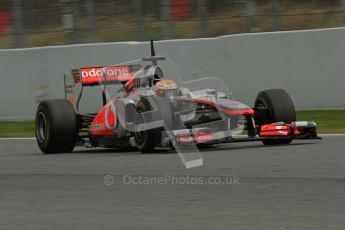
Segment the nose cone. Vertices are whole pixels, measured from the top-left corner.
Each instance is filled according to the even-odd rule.
[[[218,99],[216,105],[224,109],[227,114],[232,115],[247,115],[254,114],[254,110],[249,106],[245,104],[241,103],[237,101],[226,99]]]

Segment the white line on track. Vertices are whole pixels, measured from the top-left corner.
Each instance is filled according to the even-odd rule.
[[[10,138],[0,138],[0,142],[2,140],[34,140],[37,138],[31,137],[12,137]]]
[[[337,137],[338,135],[338,137],[345,136],[345,134],[317,134],[322,137],[325,136],[323,137],[333,136]]]
[[[318,136],[323,137],[341,137],[345,136],[345,134],[318,134]],[[236,138],[236,137],[240,138],[244,138],[248,136],[244,135],[235,135],[232,137]]]
[[[2,141],[7,140],[34,140],[37,138],[33,137],[10,137],[8,138],[0,138],[0,142],[2,139]],[[317,134],[321,137],[344,137],[345,135],[345,134]],[[238,137],[245,137],[245,135],[235,135]]]

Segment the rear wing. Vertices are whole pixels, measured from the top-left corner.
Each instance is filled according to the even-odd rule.
[[[123,83],[131,79],[132,75],[133,72],[140,68],[140,65],[122,65],[120,66],[98,67],[83,67],[79,69],[79,73],[77,76],[80,80],[83,86],[91,86],[107,84],[114,84]],[[76,72],[72,70],[72,74]]]
[[[64,75],[64,79],[65,99],[69,100],[74,107],[75,111],[79,113],[78,110],[79,102],[83,91],[83,87],[88,87],[93,86],[115,84],[123,84],[132,78],[133,72],[140,69],[140,65],[118,65],[120,66],[98,67],[84,67],[77,69],[72,69],[69,74]]]
[[[115,84],[121,82],[128,81],[131,77],[131,73],[130,66],[113,66],[109,67],[84,67],[80,69],[80,71],[81,81],[84,86],[90,86],[110,83]]]

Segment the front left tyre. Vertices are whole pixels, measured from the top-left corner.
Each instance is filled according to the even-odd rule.
[[[289,94],[285,90],[281,89],[270,89],[259,92],[256,99],[255,104],[256,111],[260,111],[260,110],[264,109],[268,111],[264,116],[256,114],[256,119],[260,126],[264,124],[268,124],[276,122],[285,122],[287,123],[296,121],[296,116],[295,107],[293,102]],[[264,145],[290,144],[292,141],[291,137],[286,139],[267,139],[262,141]]]
[[[36,139],[39,147],[42,152],[46,154],[55,153],[62,153],[69,152],[73,151],[76,143],[78,131],[77,124],[77,118],[76,114],[72,105],[69,101],[62,99],[57,99],[55,100],[51,100],[43,101],[40,103],[36,112],[35,123],[35,129]]]

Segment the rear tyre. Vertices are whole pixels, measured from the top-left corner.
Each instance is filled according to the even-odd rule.
[[[147,130],[139,132],[134,132],[133,136],[134,136],[135,143],[138,150],[142,153],[149,153],[154,151],[156,134],[157,129],[150,129],[152,130]],[[151,111],[152,108],[149,101],[147,99],[143,98],[136,104],[136,111],[139,113],[150,111]]]
[[[291,122],[296,121],[296,114],[294,105],[292,99],[286,91],[282,89],[271,89],[269,90],[261,91],[258,95],[255,102],[255,107],[257,111],[263,111],[263,110],[267,111],[264,116],[256,114],[256,120],[260,125],[277,122]],[[288,144],[292,142],[291,138],[287,139],[271,140],[264,140],[262,141],[264,145]]]
[[[78,130],[77,127],[77,117],[73,107],[69,101],[61,99],[53,100],[42,101],[39,105],[36,113],[35,122],[35,129],[36,139],[39,147],[42,152],[46,154],[55,153],[71,152],[74,148],[76,143]]]

